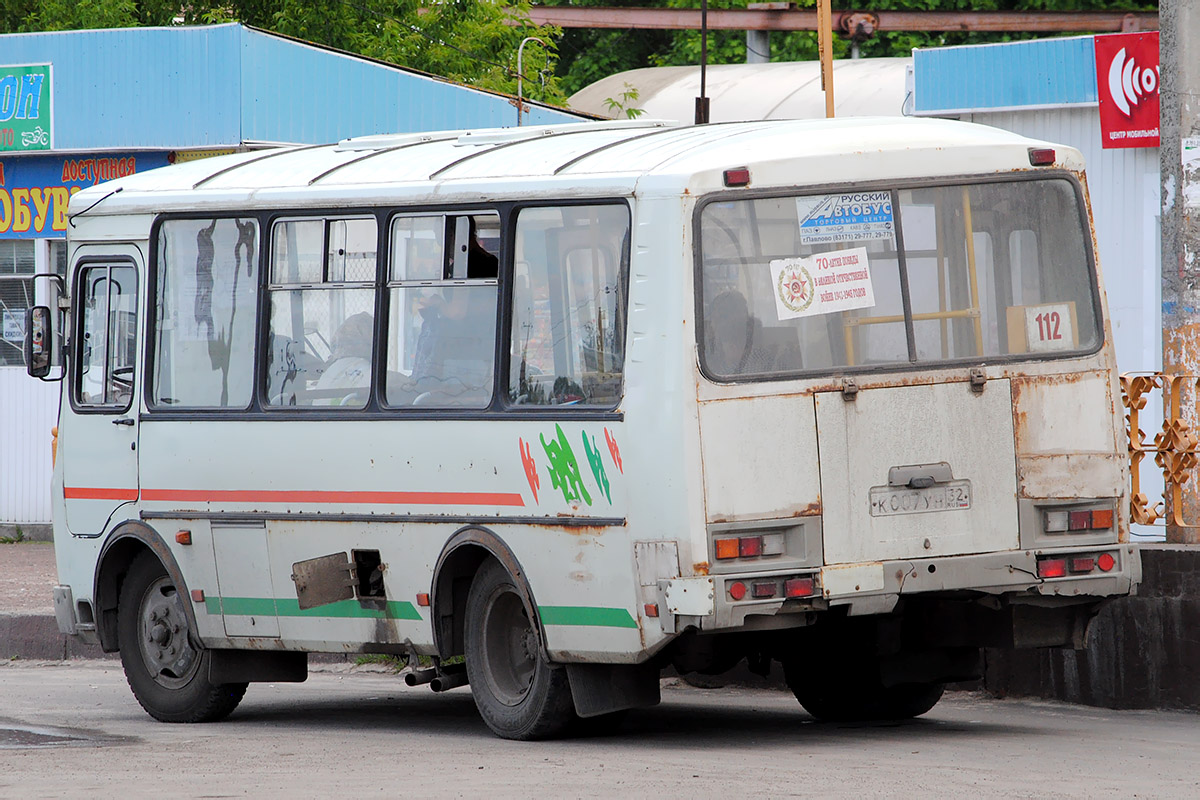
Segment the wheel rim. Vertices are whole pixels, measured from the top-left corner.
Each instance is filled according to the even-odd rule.
[[[178,688],[188,683],[199,668],[199,654],[188,639],[188,625],[182,600],[171,581],[165,575],[151,583],[144,594],[139,609],[138,634],[139,650],[143,664],[155,682],[167,688]]]
[[[501,587],[492,595],[484,618],[482,644],[486,680],[493,695],[504,705],[514,706],[522,702],[529,693],[535,674],[539,657],[537,638],[520,597],[509,587]]]

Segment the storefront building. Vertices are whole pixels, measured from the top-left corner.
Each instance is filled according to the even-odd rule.
[[[200,27],[148,28],[0,35],[0,275],[65,274],[69,196],[83,187],[186,160],[281,143],[317,144],[359,135],[511,126],[517,123],[515,99],[233,24]],[[32,281],[0,283],[0,536],[19,524],[26,533],[50,522],[51,431],[58,414],[58,384],[32,380],[25,374],[21,346]],[[590,117],[526,101],[523,125],[574,122]]]

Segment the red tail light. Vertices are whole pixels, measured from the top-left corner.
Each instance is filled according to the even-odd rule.
[[[1049,559],[1040,559],[1037,563],[1038,574],[1039,578],[1055,578],[1065,576],[1067,571],[1067,560],[1064,558],[1053,558]]]
[[[729,593],[733,600],[738,601],[744,599],[747,593],[747,588],[746,584],[740,581],[736,581],[728,585]]]
[[[815,581],[811,578],[796,578],[785,581],[784,588],[784,592],[785,596],[790,598],[807,597],[813,595],[815,591]]]
[[[1056,154],[1054,149],[1044,148],[1031,148],[1028,152],[1029,161],[1031,165],[1036,166],[1051,165],[1055,162]]]
[[[763,540],[762,536],[747,536],[739,538],[739,557],[744,558],[761,556],[763,549]]]
[[[1115,564],[1115,559],[1110,553],[1102,553],[1097,559],[1097,565],[1101,571],[1108,572],[1114,568]]]
[[[1089,573],[1093,571],[1096,564],[1096,558],[1089,556],[1087,557],[1071,557],[1069,566],[1070,572],[1077,574]]]
[[[775,596],[777,592],[777,585],[773,582],[757,582],[753,584],[753,596],[756,598],[770,598]]]
[[[725,170],[723,175],[725,187],[739,187],[748,185],[750,182],[750,170],[746,167],[738,168]]]
[[[1092,511],[1073,511],[1069,513],[1069,530],[1086,530],[1091,528],[1092,524]]]

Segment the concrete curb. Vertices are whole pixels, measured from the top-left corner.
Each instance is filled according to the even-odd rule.
[[[59,632],[55,617],[50,614],[19,614],[0,612],[0,662],[16,659],[31,661],[57,661],[75,659],[92,659],[119,660],[119,653],[106,653],[97,645],[86,645],[74,637],[67,636]],[[310,664],[352,664],[359,655],[309,653]]]
[[[110,659],[115,658],[115,654],[104,654],[98,645],[85,645],[73,637],[66,636],[59,632],[55,617],[50,614],[14,614],[0,612],[0,659],[45,660],[60,660],[81,658]]]
[[[42,542],[53,542],[53,527],[48,524],[28,524],[0,523],[0,538],[16,539],[19,532],[21,541]]]

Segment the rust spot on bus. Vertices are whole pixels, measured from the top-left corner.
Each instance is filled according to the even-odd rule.
[[[573,536],[590,536],[599,537],[603,535],[610,526],[586,525],[574,525],[565,521],[574,518],[566,514],[561,514],[557,517],[565,522],[558,523],[549,518],[543,523],[533,523],[527,527],[558,533],[567,533]]]
[[[699,576],[709,576],[710,566],[708,562],[697,562],[692,565],[693,574]]]
[[[795,516],[799,517],[814,516],[820,516],[823,512],[822,502],[820,497],[815,501],[811,502],[797,513]]]

